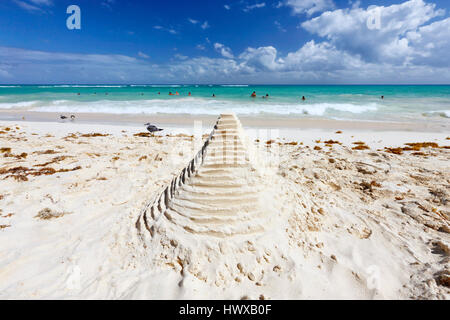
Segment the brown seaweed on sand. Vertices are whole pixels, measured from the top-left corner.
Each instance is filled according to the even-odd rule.
[[[354,145],[357,145],[351,149],[353,150],[369,150],[370,148],[371,147],[367,146],[365,142],[359,141],[353,142]]]
[[[69,169],[60,169],[55,172],[67,172],[76,171],[82,169],[82,167],[80,166],[76,166],[76,167]]]
[[[27,157],[28,155],[28,154],[24,152],[20,154],[5,153],[4,156],[5,157],[15,157],[17,159],[23,159]]]
[[[431,142],[424,142],[420,143],[406,143],[405,145],[409,146],[412,149],[410,150],[419,151],[423,148],[439,148],[439,146],[437,143]],[[406,152],[408,148],[404,148],[404,149]]]
[[[147,132],[142,132],[134,134],[133,135],[133,136],[138,137],[152,137],[153,135],[151,133]]]
[[[385,151],[388,153],[390,153],[398,155],[402,155],[403,153],[403,148],[389,148],[385,147]]]
[[[35,176],[48,175],[52,175],[56,173],[73,171],[80,170],[82,166],[78,166],[70,169],[62,169],[56,170],[50,167],[45,167],[38,170],[33,168],[29,168],[20,166],[19,167],[15,167],[7,169],[5,168],[0,168],[0,175],[7,175],[4,179],[11,177],[19,181],[28,181],[27,175]]]
[[[76,134],[72,133],[68,134],[66,137],[62,138],[65,140],[72,139],[77,139],[78,137]]]
[[[109,136],[109,134],[93,133],[88,133],[90,134],[85,134],[79,135],[82,137],[102,137]]]
[[[42,151],[36,151],[32,153],[40,155],[49,154],[53,154],[58,153],[57,151],[50,149]]]
[[[389,153],[400,155],[404,153],[402,152],[409,151],[414,151],[416,152],[412,155],[418,156],[422,156],[427,155],[421,152],[420,152],[422,148],[432,148],[436,149],[438,148],[442,148],[446,149],[446,147],[440,147],[438,143],[432,142],[423,142],[419,143],[408,143],[404,144],[408,147],[405,147],[391,148],[385,147],[385,151]]]
[[[50,220],[55,218],[59,218],[67,214],[71,214],[68,212],[57,212],[52,210],[48,208],[41,209],[35,217],[36,218],[38,218],[42,220]]]
[[[27,157],[28,155],[28,154],[24,152],[20,154],[15,154],[11,153],[12,149],[9,147],[4,147],[0,148],[0,153],[3,153],[4,155],[4,157],[15,157],[17,159],[22,159]]]
[[[327,141],[322,142],[325,143],[323,144],[330,145],[337,144],[341,145],[342,143],[338,141],[335,141],[331,139]]]
[[[370,148],[370,147],[364,144],[358,144],[358,145],[352,148],[352,150],[369,150]]]
[[[58,157],[54,157],[52,160],[42,164],[38,164],[34,166],[41,167],[45,167],[50,164],[56,163],[64,160],[67,158],[72,157],[70,156],[56,156]]]

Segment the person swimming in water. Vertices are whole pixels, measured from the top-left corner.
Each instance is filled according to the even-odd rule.
[[[384,96],[381,96],[381,99],[384,100]]]
[[[256,93],[254,90],[253,93],[251,95],[252,98],[255,98],[256,97]]]
[[[213,92],[212,97],[216,97],[214,93]]]
[[[302,96],[302,101],[305,101],[306,100],[305,96]]]
[[[176,91],[175,95],[179,95],[178,91]]]
[[[158,92],[158,95],[160,95],[160,92]]]
[[[188,96],[191,96],[191,92],[188,92]]]
[[[173,95],[172,92],[169,92],[169,95]]]

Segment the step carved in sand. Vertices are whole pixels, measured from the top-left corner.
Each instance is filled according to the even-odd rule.
[[[144,211],[139,220],[140,225],[144,225],[153,237],[162,224],[165,230],[170,229],[174,232],[184,232],[197,235],[205,235],[217,237],[225,237],[263,232],[267,224],[269,210],[266,205],[268,198],[272,196],[271,192],[266,190],[258,169],[249,153],[248,142],[240,122],[234,114],[222,114],[218,119],[211,133],[200,150],[184,169],[171,182],[164,190]]]

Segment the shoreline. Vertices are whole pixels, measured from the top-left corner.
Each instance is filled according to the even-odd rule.
[[[410,122],[361,120],[343,120],[316,118],[300,118],[281,116],[262,117],[258,116],[238,115],[242,123],[245,128],[257,128],[299,130],[313,129],[324,130],[351,130],[374,131],[394,131],[417,132],[431,132],[442,133],[450,131],[450,121],[432,121]],[[202,126],[210,128],[214,123],[217,116],[213,115],[181,114],[120,114],[98,113],[75,113],[77,119],[72,123],[89,124],[97,124],[131,126],[142,125],[147,122],[163,127],[164,126],[174,128],[192,128],[196,122],[201,121]],[[55,122],[64,122],[59,119],[60,113],[54,112],[42,112],[19,110],[0,110],[0,121]],[[65,122],[69,123],[70,119]]]

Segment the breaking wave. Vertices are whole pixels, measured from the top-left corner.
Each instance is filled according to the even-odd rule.
[[[32,111],[51,112],[74,112],[97,113],[126,114],[153,114],[158,113],[175,114],[193,114],[216,115],[225,111],[232,111],[238,114],[245,115],[260,115],[264,114],[293,115],[328,116],[338,115],[347,113],[354,114],[360,114],[366,112],[373,112],[377,111],[378,107],[375,103],[360,105],[345,103],[317,103],[313,104],[293,103],[256,103],[252,101],[247,102],[227,100],[206,99],[200,98],[180,98],[174,99],[130,100],[124,101],[104,100],[85,102],[69,100],[33,101],[10,103],[0,103],[0,109],[24,109]]]

